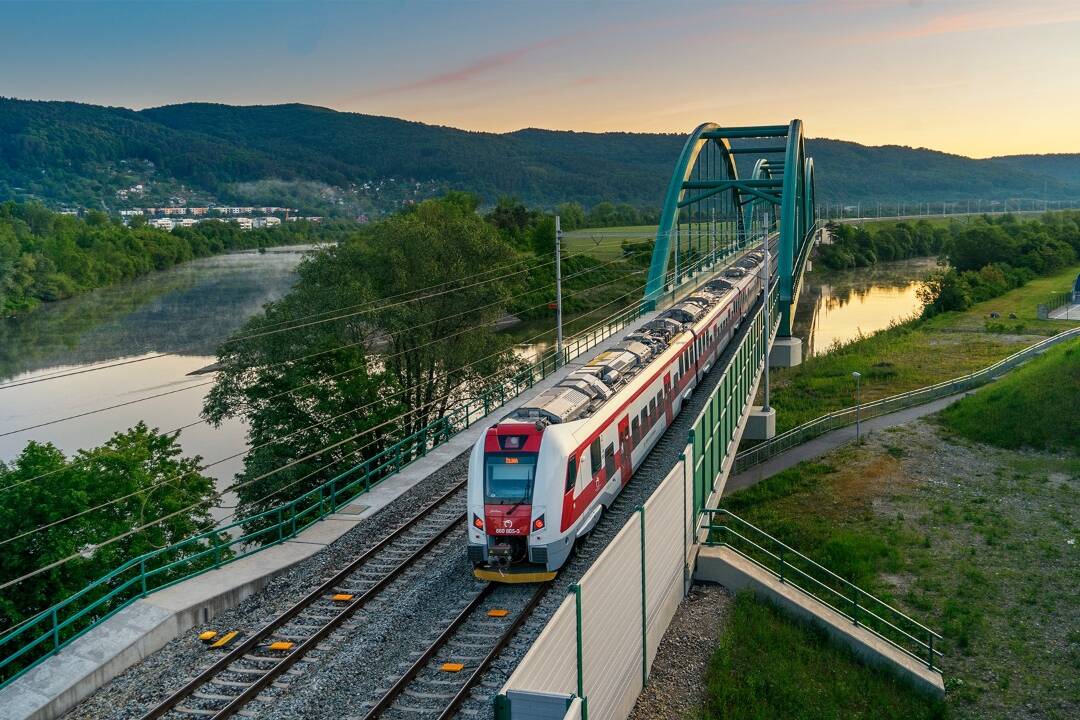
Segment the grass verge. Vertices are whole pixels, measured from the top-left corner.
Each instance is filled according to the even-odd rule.
[[[972,443],[929,420],[872,435],[863,445],[841,448],[812,463],[804,463],[724,500],[724,506],[944,635],[943,660],[949,715],[956,718],[1045,718],[1051,720],[1080,717],[1080,610],[1074,598],[1080,570],[1078,550],[1080,491],[1080,456],[1003,449]]]
[[[948,428],[970,439],[1006,448],[1032,447],[1039,449],[1069,449],[1080,453],[1080,416],[1074,407],[1080,396],[1080,339],[1055,347],[982,390],[945,409],[941,418]]]
[[[1033,281],[1000,297],[976,305],[966,311],[946,313],[927,320],[916,319],[895,325],[878,333],[836,346],[828,353],[810,358],[795,368],[777,370],[772,373],[772,404],[777,408],[777,429],[781,432],[832,411],[855,405],[855,387],[852,372],[861,372],[861,394],[864,402],[922,387],[963,375],[987,366],[1043,338],[1080,323],[1036,319],[1037,306],[1051,291],[1065,287],[1075,278],[1080,266],[1075,266],[1063,272]],[[990,319],[991,312],[999,313],[1000,318]]]
[[[773,605],[755,600],[751,593],[739,593],[719,645],[708,668],[706,701],[702,716],[710,720],[771,720],[778,718],[797,720],[830,720],[838,718],[885,720],[915,720],[944,717],[944,704],[921,694],[891,672],[863,665],[850,649],[834,643],[820,627],[795,620]]]

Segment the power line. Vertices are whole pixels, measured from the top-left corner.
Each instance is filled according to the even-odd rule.
[[[25,428],[18,430],[14,430],[0,435],[0,437],[21,432],[26,430],[53,424],[80,417],[104,411],[125,405],[133,404],[142,400],[147,400],[164,395],[172,394],[184,390],[207,385],[215,381],[208,381],[207,383],[203,383],[185,388],[147,397],[140,400],[135,400],[113,406],[75,415],[36,425],[29,428]],[[365,365],[358,365],[333,375],[318,378],[302,385],[275,394],[263,399],[265,403],[287,394],[291,394],[297,391],[305,388],[318,382],[336,378],[351,372],[355,372],[367,366]],[[467,332],[475,328],[470,327],[448,335],[437,338],[419,346],[388,355],[381,356],[384,361],[388,358],[397,357],[406,353],[420,349]],[[348,347],[358,344],[359,343],[354,343],[343,346],[340,346],[306,356],[305,358],[293,359],[271,364],[265,367],[274,367],[288,362],[292,362],[301,360]],[[59,472],[63,468],[61,468],[41,474],[32,478],[7,485],[0,489],[1,492],[21,485],[34,480]],[[603,287],[625,279],[629,275],[624,275],[605,283],[580,290],[572,293],[567,294],[571,297]],[[199,419],[195,421],[169,431],[164,434],[171,434],[204,423],[203,419]],[[408,328],[405,330],[412,330],[447,318],[441,318]],[[547,306],[547,302],[543,302],[526,309],[526,311],[537,309]],[[522,342],[529,342],[546,334],[551,331],[546,331],[528,339]],[[595,268],[573,275],[577,276],[586,274]],[[476,308],[459,313],[459,315],[475,311]],[[475,361],[461,369],[474,365],[480,361]],[[499,353],[495,353],[480,360],[485,360]],[[404,388],[403,390],[396,391],[395,395],[405,392]],[[242,455],[255,449],[256,448],[251,448]],[[232,459],[235,455],[225,459]]]
[[[454,284],[462,280],[489,274],[501,268],[516,266],[529,261],[527,258],[483,271],[456,280],[448,281],[423,288],[403,292],[380,299],[297,317],[276,321],[265,326],[270,328],[310,318],[320,317],[338,312],[360,308],[374,308],[379,302]],[[154,360],[184,352],[196,348],[188,348],[169,353],[160,353],[72,371],[66,371],[5,384],[0,384],[0,390],[8,389],[112,368]],[[591,256],[589,250],[575,253],[566,253],[565,258]],[[533,265],[525,270],[533,270],[553,264],[554,259]],[[225,340],[224,344],[250,337],[241,335]],[[273,332],[283,332],[290,329],[309,326],[305,324],[280,329]],[[323,322],[328,322],[353,315],[340,316],[342,317],[326,318]],[[490,279],[476,285],[503,279],[502,277]],[[642,251],[626,254],[622,259],[628,258]]]
[[[60,418],[0,433],[0,438],[60,423],[178,393],[214,384],[214,379],[180,388]],[[445,320],[501,304],[501,300],[486,305],[465,310],[453,315],[445,316],[400,330],[404,332]],[[331,352],[362,344],[366,341],[362,340],[356,342],[332,348],[298,358],[280,361],[266,367],[274,367],[290,362],[298,362]],[[332,379],[367,366],[360,365],[330,376],[319,378],[286,392],[302,389],[322,380]],[[579,277],[616,262],[624,262],[625,257],[581,271],[568,278]],[[410,349],[415,350],[461,334],[475,328],[466,328],[458,332]],[[546,306],[546,301],[526,309],[525,312]],[[381,356],[384,360],[391,357],[397,357],[406,351],[402,351],[388,356]],[[602,285],[591,288],[600,287],[624,279],[620,277]],[[275,395],[265,400],[272,400],[281,395]],[[547,289],[547,285],[536,290]]]
[[[345,439],[333,443],[303,457],[291,461],[285,465],[246,481],[226,488],[225,492],[247,486],[283,470],[287,469],[342,445],[364,435],[369,434],[379,429],[402,419],[410,415],[414,415],[424,408],[430,407],[441,402],[456,393],[461,388],[459,386],[423,405],[413,408],[398,416],[389,419],[375,426],[366,429]],[[121,497],[113,499],[107,502],[94,507],[86,509],[72,515],[52,522],[24,532],[18,535],[0,541],[0,546],[27,536],[55,526],[102,508],[112,505],[140,494],[151,491],[161,486],[179,478],[179,476],[174,476],[147,488],[143,488],[137,491]],[[283,438],[279,438],[249,449],[243,452],[201,467],[195,472],[200,472],[214,465],[237,456],[247,454],[259,448],[282,441],[296,434],[339,418],[352,412],[356,411],[361,408],[356,408],[328,419],[307,428],[293,432]],[[284,487],[277,489],[273,494],[280,492],[310,476],[310,474]],[[640,288],[640,287],[631,290],[619,297],[605,304],[605,306],[613,303]],[[498,351],[469,364],[474,365],[481,361],[502,353]],[[350,455],[365,449],[378,442],[377,440],[351,452]],[[529,339],[532,340],[552,332],[549,329]],[[20,485],[29,481],[23,481],[3,488],[8,489],[16,485]],[[160,518],[154,522],[159,522],[174,515],[169,515],[164,518]],[[187,508],[190,509],[202,503],[196,503]],[[368,407],[379,402],[377,401],[364,406]],[[593,328],[604,321],[600,321],[592,326]],[[701,264],[704,260],[703,257],[697,264]],[[583,292],[596,288],[594,287],[579,292]],[[513,369],[507,372],[513,375]],[[636,304],[639,304],[645,300],[643,299]],[[386,401],[383,397],[380,401]],[[399,394],[402,390],[394,394]],[[339,462],[339,460],[333,462]]]
[[[165,521],[202,504],[203,503],[196,503],[184,508],[178,510],[156,519],[148,523],[143,524],[114,537],[93,545],[94,550],[111,544],[119,540]],[[316,456],[358,437],[365,433],[359,433],[350,438],[340,441],[288,464],[287,465],[253,479],[249,480],[226,489],[226,491],[239,488],[255,482],[283,469],[293,466],[298,463]],[[47,571],[64,564],[72,560],[84,555],[80,552],[61,559],[50,564],[7,582],[0,584],[0,590],[5,589]],[[370,432],[393,421],[411,413],[415,413],[414,409],[402,415],[384,422],[378,426],[368,429],[364,432]],[[279,488],[273,493],[264,497],[256,502],[272,497],[277,492],[292,486],[311,475],[309,475],[297,480],[284,488]],[[19,537],[24,537],[29,534],[37,532],[45,528],[40,528],[22,533]],[[4,544],[18,538],[10,538],[1,542],[0,545]],[[438,402],[446,398],[450,393],[438,398]],[[704,257],[695,263],[698,264],[703,263]],[[552,331],[549,330],[537,336],[547,334]],[[50,527],[58,523],[53,522],[47,527]],[[600,321],[591,327],[594,327],[604,321]],[[319,472],[329,466],[325,466],[316,472]],[[674,273],[666,273],[667,277]],[[643,299],[636,304],[639,304],[645,300]],[[344,457],[355,453],[355,451]],[[364,447],[370,447],[370,444]],[[334,462],[340,462],[340,458],[339,460]]]

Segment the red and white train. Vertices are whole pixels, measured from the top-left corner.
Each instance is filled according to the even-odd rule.
[[[468,483],[468,554],[478,578],[502,582],[532,582],[551,579],[566,560],[576,541],[590,532],[671,423],[698,382],[719,357],[762,290],[761,254],[753,251],[700,290],[669,309],[489,428],[474,446],[470,457]]]

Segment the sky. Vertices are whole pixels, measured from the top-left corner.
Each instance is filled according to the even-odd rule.
[[[297,102],[497,133],[527,127],[590,131],[687,132],[705,120],[727,125],[784,123],[799,116],[809,136],[925,147],[976,157],[1023,153],[1080,152],[1080,0],[833,0],[512,2],[166,2],[13,2],[0,0],[0,96],[34,99],[58,99],[139,108],[193,101],[251,104]]]

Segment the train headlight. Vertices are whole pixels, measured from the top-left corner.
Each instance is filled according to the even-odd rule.
[[[473,513],[473,518],[472,523],[475,528],[482,531],[484,528],[484,521],[480,517]]]
[[[533,531],[538,531],[542,530],[545,526],[545,519],[543,513],[533,521],[532,526]]]

